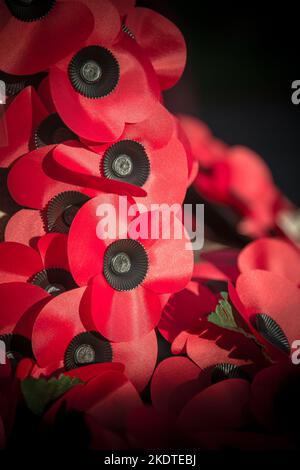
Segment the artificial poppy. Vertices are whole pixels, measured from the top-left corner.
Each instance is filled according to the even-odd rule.
[[[159,79],[160,85],[163,90],[170,88],[175,85],[183,73],[185,67],[187,54],[185,41],[183,36],[179,29],[168,19],[154,11],[147,8],[136,7],[128,11],[125,21],[125,25],[133,35],[138,44],[142,47],[150,61]]]
[[[256,240],[246,246],[239,255],[238,260],[238,265],[241,272],[244,273],[256,269],[269,271],[287,278],[298,286],[300,285],[300,253],[293,245],[281,239],[264,238]]]
[[[6,0],[0,6],[0,26],[1,32],[0,55],[0,69],[8,74],[23,75],[28,75],[43,71],[80,46],[93,30],[94,23],[92,14],[88,7],[79,2],[56,0],[46,0],[42,2],[35,0],[28,1]],[[109,3],[107,11],[103,18],[104,24],[110,20],[111,14]]]
[[[293,342],[300,337],[300,323],[298,314],[300,303],[300,293],[298,287],[288,279],[272,272],[260,270],[252,270],[241,274],[237,280],[236,288],[230,283],[228,291],[231,303],[247,326],[248,330],[262,347],[264,348],[266,355],[274,361],[287,362],[291,354]]]
[[[110,342],[104,338],[97,332],[89,316],[89,300],[85,295],[85,288],[80,288],[72,291],[67,292],[52,300],[45,308],[41,310],[34,324],[32,339],[33,352],[40,367],[45,367],[52,363],[57,363],[57,369],[62,366],[73,376],[73,370],[83,366],[83,374],[86,365],[101,363],[119,363],[125,365],[125,373],[139,391],[144,389],[152,374],[156,363],[157,353],[157,342],[154,330],[144,337],[131,342],[115,343]]]
[[[58,295],[62,292],[75,288],[76,284],[69,270],[69,265],[67,255],[67,236],[62,234],[56,234],[52,233],[40,238],[37,244],[37,250],[22,244],[14,242],[4,242],[0,244],[0,283],[19,282],[29,283],[42,289],[53,296]],[[13,266],[11,262],[12,258],[14,261]]]
[[[44,215],[50,206],[50,230],[55,217],[59,217],[66,208],[80,205],[83,199],[85,201],[90,197],[103,193],[103,191],[120,194],[132,194],[135,196],[143,196],[147,193],[141,188],[128,183],[122,183],[99,176],[95,176],[88,174],[84,168],[76,173],[56,163],[52,154],[55,145],[47,145],[27,154],[17,162],[15,164],[9,173],[7,182],[9,191],[13,199],[22,206],[43,210]],[[81,144],[73,142],[74,152],[81,148]],[[68,209],[68,220],[71,213],[75,209]]]
[[[163,239],[162,234],[163,225],[159,212],[139,214],[133,200],[126,199],[126,211],[122,206],[124,199],[118,197],[105,195],[93,199],[85,204],[76,215],[69,233],[69,255],[71,271],[78,284],[84,286],[91,280],[89,287],[91,296],[93,321],[98,331],[106,337],[114,341],[128,341],[151,331],[158,322],[161,314],[163,300],[159,294],[171,293],[181,290],[188,282],[192,274],[193,264],[193,253],[185,231],[177,216],[171,215],[168,228],[170,232],[168,239]],[[116,224],[113,228],[114,234],[106,233],[105,220],[100,218],[101,209],[114,211],[110,216]],[[180,237],[175,238],[175,226],[181,230]],[[146,226],[146,232],[138,233],[138,226]],[[82,237],[82,227],[86,228]],[[134,209],[134,215],[128,215]],[[99,305],[99,297],[103,298]]]
[[[149,61],[140,47],[132,38],[120,29],[120,16],[116,9],[114,15],[116,22],[113,27],[99,28],[97,24],[99,13],[95,7],[94,15],[96,24],[91,36],[71,53],[50,69],[49,77],[52,97],[56,108],[63,121],[78,135],[88,140],[99,142],[111,142],[120,137],[124,129],[125,123],[134,123],[143,121],[152,114],[160,96],[160,90],[156,75]],[[94,4],[88,6],[94,10]],[[101,9],[105,7],[101,1]]]
[[[185,196],[187,185],[187,163],[185,151],[178,139],[173,138],[163,147],[156,149],[153,142],[142,134],[135,133],[133,124],[129,130],[122,135],[122,138],[111,145],[105,144],[97,147],[97,154],[83,147],[74,147],[71,143],[57,146],[53,152],[53,159],[66,170],[68,170],[76,175],[83,173],[92,178],[105,178],[114,183],[118,182],[121,188],[124,183],[128,184],[128,193],[135,197],[136,202],[143,204],[149,211],[152,204],[182,204]],[[145,192],[144,196],[138,197],[136,187],[142,188]],[[174,174],[174,164],[177,170]],[[134,138],[130,137],[135,134]]]

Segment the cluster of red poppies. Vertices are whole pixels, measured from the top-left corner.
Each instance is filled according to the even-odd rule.
[[[133,0],[49,0],[39,1],[6,0],[0,7],[0,79],[6,83],[7,106],[1,121],[0,167],[8,169],[7,187],[11,196],[20,207],[7,223],[4,242],[0,244],[0,346],[5,349],[6,359],[0,366],[0,447],[24,443],[30,421],[40,443],[70,439],[73,445],[101,449],[200,447],[205,448],[285,448],[293,445],[298,429],[285,426],[294,411],[300,372],[290,361],[294,341],[300,338],[300,253],[288,240],[263,238],[253,242],[240,252],[233,249],[204,253],[194,267],[193,252],[187,246],[187,237],[132,237],[131,229],[146,221],[151,224],[152,204],[182,204],[188,187],[192,183],[205,199],[230,206],[243,217],[239,230],[256,238],[274,229],[277,212],[289,206],[273,184],[271,175],[262,160],[247,148],[229,148],[217,141],[203,124],[187,116],[174,117],[163,105],[162,92],[177,83],[185,67],[186,49],[184,38],[175,25],[152,10],[136,7]],[[99,207],[104,204],[114,207],[118,222],[118,236],[109,239],[99,236]],[[120,196],[126,196],[130,208],[142,203],[145,211],[121,213]]]

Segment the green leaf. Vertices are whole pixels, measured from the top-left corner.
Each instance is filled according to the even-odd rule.
[[[44,411],[48,404],[54,401],[76,385],[81,383],[80,379],[76,378],[72,378],[61,374],[58,378],[50,378],[49,380],[42,378],[38,379],[32,378],[28,378],[22,381],[21,388],[25,401],[28,407],[34,414],[41,415]]]
[[[221,297],[222,297],[219,301],[215,311],[211,313],[208,317],[208,321],[220,327],[235,330],[240,330],[236,322],[230,302],[228,300],[228,294],[225,292],[221,292]]]

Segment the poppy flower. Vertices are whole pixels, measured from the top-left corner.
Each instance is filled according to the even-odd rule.
[[[187,158],[188,170],[188,187],[192,184],[197,176],[199,169],[199,164],[197,160],[193,156],[191,144],[186,133],[179,120],[174,117],[174,121],[176,126],[175,131],[177,137],[182,144],[185,150]]]
[[[85,288],[80,288],[63,294],[49,302],[40,312],[34,324],[32,339],[32,345],[34,354],[39,366],[44,367],[52,363],[57,363],[57,370],[60,365],[71,374],[74,369],[91,364],[116,362],[125,365],[125,373],[138,390],[142,390],[150,379],[156,363],[157,353],[157,341],[154,331],[140,339],[134,341],[121,343],[112,343],[105,339],[97,332],[89,316],[89,300],[85,295]]]
[[[122,372],[118,371],[107,371],[96,376],[84,384],[79,384],[66,393],[58,400],[54,404],[45,415],[44,420],[45,424],[49,425],[54,424],[62,410],[65,416],[72,411],[76,411],[81,413],[85,416],[90,417],[106,430],[120,433],[124,429],[128,413],[142,404],[139,394],[135,388]]]
[[[111,0],[111,1],[118,10],[120,14],[122,17],[125,16],[130,9],[135,6],[136,1],[134,0]]]
[[[134,201],[127,199],[128,210],[124,211],[120,205],[119,197],[106,195],[89,200],[78,212],[70,229],[68,247],[71,271],[79,286],[84,286],[90,281],[91,308],[93,321],[97,330],[108,339],[115,341],[128,341],[146,334],[152,330],[158,322],[165,301],[161,294],[179,291],[188,283],[192,274],[193,262],[193,255],[185,232],[177,217],[170,217],[170,239],[162,239],[162,222],[158,213],[146,213],[139,215]],[[99,219],[99,209],[109,207],[115,212],[111,216],[116,219],[118,234],[105,235],[105,223]],[[175,238],[174,229],[177,220],[181,233],[180,238]],[[137,233],[137,226],[147,226],[147,233]],[[87,227],[83,237],[82,227]],[[134,216],[127,215],[134,209]],[[99,298],[103,299],[99,305]]]
[[[266,430],[270,432],[288,436],[290,440],[296,446],[299,442],[299,410],[298,403],[300,387],[300,371],[299,367],[292,364],[276,364],[264,369],[257,374],[251,386],[251,408],[254,415],[259,424]]]
[[[298,286],[300,285],[300,253],[295,247],[283,240],[267,238],[261,238],[263,239],[256,240],[246,246],[241,252],[238,259],[239,270],[243,273],[256,269],[269,271],[287,278]]]
[[[52,97],[56,108],[62,119],[73,132],[86,139],[97,142],[111,142],[120,137],[124,129],[125,123],[134,123],[143,121],[152,113],[160,97],[159,85],[154,71],[142,48],[127,34],[121,30],[120,17],[118,12],[110,3],[109,27],[97,27],[101,8],[106,16],[107,4],[88,3],[94,14],[96,24],[92,34],[81,45],[50,69],[49,77]]]
[[[179,29],[169,20],[156,12],[147,8],[136,7],[128,11],[125,21],[125,25],[133,35],[138,44],[142,47],[147,56],[150,60],[155,71],[159,79],[160,85],[163,90],[173,87],[180,78],[183,73],[185,67],[187,54],[185,41],[183,36]]]
[[[48,230],[53,230],[53,224],[56,220],[55,217],[60,217],[61,213],[71,206],[67,213],[68,225],[71,221],[70,213],[76,212],[73,207],[81,204],[96,195],[101,194],[105,191],[120,194],[128,194],[129,192],[135,196],[143,196],[147,193],[141,188],[124,182],[122,185],[117,181],[111,180],[100,176],[98,177],[87,174],[84,168],[78,173],[69,170],[57,164],[53,158],[52,152],[56,145],[48,145],[29,153],[20,159],[15,164],[9,173],[7,183],[9,191],[13,199],[22,206],[43,210],[43,212],[46,217],[46,227],[49,226]],[[73,142],[74,152],[81,148],[79,143]],[[50,206],[50,214],[47,215],[47,211]],[[61,232],[61,228],[56,230]]]
[[[202,280],[202,282],[210,288],[213,289],[215,284],[218,290],[219,283],[227,283],[227,281],[235,282],[239,274],[239,270],[237,265],[238,261],[239,250],[233,249],[225,248],[223,249],[210,251],[201,253],[199,262],[195,264],[194,269],[193,278]]]
[[[96,153],[84,148],[75,148],[71,143],[57,146],[53,152],[53,159],[67,171],[72,172],[75,176],[83,172],[93,180],[100,177],[107,179],[107,185],[111,182],[118,183],[120,187],[127,183],[128,193],[135,197],[136,202],[143,204],[149,211],[152,204],[182,204],[185,196],[187,184],[187,164],[185,152],[181,144],[176,138],[172,138],[165,146],[155,150],[155,144],[149,139],[143,138],[143,134],[133,139],[129,137],[134,133],[133,124],[129,130],[123,134],[122,138],[111,145],[105,144],[98,146]],[[146,195],[138,197],[137,187],[145,191]],[[174,164],[177,170],[174,174]]]
[[[230,283],[228,292],[230,299],[234,307],[247,326],[249,331],[264,348],[267,355],[274,361],[285,362],[289,361],[293,342],[300,338],[300,324],[298,312],[300,305],[300,293],[298,287],[288,279],[272,272],[260,270],[251,270],[240,275],[237,281],[235,289]]]
[[[32,1],[22,2],[15,0],[6,0],[0,6],[0,25],[1,33],[0,56],[0,69],[9,74],[26,75],[42,72],[80,46],[92,31],[94,24],[92,13],[86,6],[79,2],[56,0],[46,0],[42,2]],[[103,19],[104,23],[109,22],[111,12],[107,12]]]
[[[160,412],[169,413],[174,416],[178,416],[186,405],[199,393],[217,383],[224,381],[235,379],[241,379],[249,381],[249,378],[242,368],[228,363],[218,363],[209,369],[203,370],[196,364],[186,357],[172,357],[165,360],[159,364],[154,373],[151,383],[151,396],[153,405],[156,410]]]
[[[207,125],[198,119],[192,116],[181,114],[177,116],[178,122],[180,127],[184,133],[189,143],[191,149],[191,153],[194,160],[199,162],[200,166],[204,168],[209,166],[216,160],[220,159],[222,152],[217,152],[214,143],[219,142],[214,140],[211,132]]]
[[[52,234],[46,235],[39,240],[37,245],[38,249],[35,250],[28,246],[13,242],[5,242],[0,244],[0,283],[19,282],[29,283],[42,289],[52,295],[58,295],[62,292],[75,288],[76,284],[69,271],[69,265],[67,257],[67,236],[62,234]],[[11,263],[12,258],[15,261]]]

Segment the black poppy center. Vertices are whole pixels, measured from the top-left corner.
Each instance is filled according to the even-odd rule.
[[[76,215],[79,210],[89,199],[89,197],[79,192],[75,191],[67,191],[57,195],[48,203],[45,216],[46,220],[46,227],[48,232],[68,233],[71,225]]]
[[[54,297],[72,289],[76,288],[77,286],[71,274],[67,271],[63,269],[57,268],[50,268],[39,272],[30,280],[31,284],[37,285],[43,289],[48,293]]]
[[[249,377],[247,373],[242,369],[240,367],[233,364],[227,363],[218,363],[213,369],[211,375],[211,381],[213,384],[229,379],[235,379],[239,378],[240,379],[249,380]]]
[[[148,256],[146,250],[138,241],[129,239],[123,239],[112,243],[107,249],[104,258],[104,275],[108,283],[115,289],[119,291],[127,291],[132,290],[141,284],[147,275],[148,269]]]
[[[53,144],[59,144],[66,141],[71,140],[78,140],[78,137],[66,126],[58,115],[54,113],[48,116],[39,126],[35,132],[34,139],[35,147],[38,148]]]
[[[124,140],[114,144],[108,148],[104,156],[101,170],[103,174],[107,178],[126,182],[140,187],[144,185],[148,178],[150,173],[150,163],[145,148],[139,142],[128,140]]]
[[[43,72],[32,75],[16,75],[8,74],[0,70],[0,78],[5,84],[5,91],[7,96],[15,96],[20,92],[27,86],[38,86],[41,81],[47,74]]]
[[[56,0],[5,0],[5,2],[12,15],[20,21],[29,22],[40,20],[48,14],[56,3]]]
[[[116,87],[119,81],[120,75],[119,63],[112,53],[107,49],[100,46],[89,46],[82,49],[72,58],[68,68],[69,78],[73,87],[77,92],[86,97],[92,99],[103,98],[112,92]]]
[[[289,342],[284,333],[280,327],[276,322],[276,321],[266,314],[257,314],[255,317],[255,327],[264,338],[276,347],[285,353],[289,354],[290,348]]]
[[[66,369],[69,370],[91,364],[108,362],[112,362],[113,358],[113,351],[110,343],[97,332],[92,331],[82,333],[74,337],[67,348],[64,360]]]

